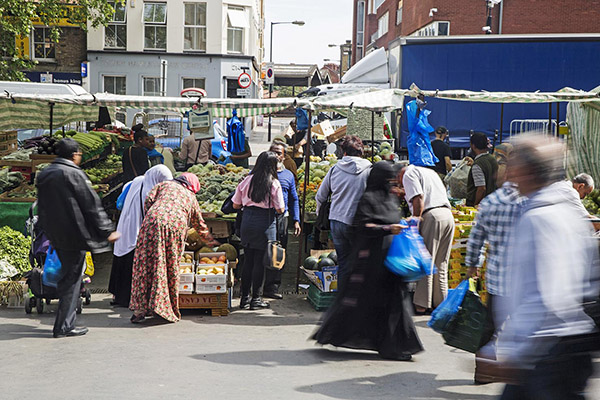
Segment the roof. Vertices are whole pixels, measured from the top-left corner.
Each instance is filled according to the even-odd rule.
[[[274,64],[275,86],[315,86],[323,84],[323,80],[316,64]]]

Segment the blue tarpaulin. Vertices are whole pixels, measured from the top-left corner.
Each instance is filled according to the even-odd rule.
[[[244,128],[242,123],[237,116],[237,112],[234,108],[232,118],[227,121],[226,127],[228,136],[227,149],[228,152],[236,152],[234,153],[244,152],[245,148],[245,135]]]
[[[572,38],[532,39],[527,40],[485,41],[445,41],[413,43],[409,42],[402,46],[402,74],[400,87],[407,88],[414,82],[421,88],[445,90],[460,89],[477,91],[552,92],[567,86],[588,91],[599,85],[600,76],[600,38],[591,40]],[[449,128],[451,147],[469,147],[469,130],[482,132],[492,139],[496,129],[500,130],[501,104],[451,101],[426,97],[427,108],[433,111],[429,121],[433,127],[442,125]],[[549,120],[549,104],[506,104],[504,108],[503,137],[508,139],[511,121],[519,119],[530,119]],[[407,119],[403,118],[401,145],[406,148],[408,135]],[[566,116],[566,102],[560,105],[560,119],[564,120]],[[552,116],[556,119],[556,105],[552,105]]]
[[[434,131],[428,121],[428,116],[432,111],[424,109],[419,112],[419,108],[417,104],[417,100],[413,100],[406,105],[405,112],[409,133],[407,144],[410,164],[418,166],[433,166],[439,161],[433,152],[430,141],[429,134]]]

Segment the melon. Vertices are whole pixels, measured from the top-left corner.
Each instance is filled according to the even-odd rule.
[[[226,243],[224,244],[223,244],[217,248],[217,252],[225,252],[228,260],[231,261],[235,261],[237,258],[237,252],[234,246],[230,244]]]
[[[317,258],[310,256],[312,257],[307,257],[304,261],[303,265],[305,269],[310,270],[316,270],[318,265],[319,261]]]
[[[318,261],[318,262],[317,266],[318,270],[322,270],[324,266],[325,267],[335,266],[336,265],[334,261],[331,259],[327,257],[325,257]]]
[[[328,258],[330,258],[336,265],[338,264],[338,260],[337,253],[335,250],[330,253],[329,252]]]

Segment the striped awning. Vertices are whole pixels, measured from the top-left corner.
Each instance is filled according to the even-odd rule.
[[[600,99],[599,101],[582,103],[572,102],[568,104],[567,111],[567,119],[570,133],[569,138],[570,147],[568,159],[568,168],[569,176],[572,177],[583,172],[590,174],[593,178],[595,182],[600,182]],[[600,93],[600,86],[595,89],[591,92]]]
[[[368,88],[355,91],[338,93],[333,95],[319,96],[308,101],[304,107],[311,110],[330,111],[346,110],[351,108],[366,110],[374,112],[390,112],[403,108],[404,92],[393,89],[384,89]]]

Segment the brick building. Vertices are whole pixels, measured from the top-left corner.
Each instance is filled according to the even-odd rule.
[[[352,63],[359,61],[370,49],[383,47],[387,48],[390,42],[401,36],[484,35],[483,27],[487,24],[488,9],[487,0],[354,0],[354,13],[352,49]],[[598,22],[600,18],[600,0],[505,0],[491,9],[492,21],[490,28],[493,34],[599,33],[600,29]]]

